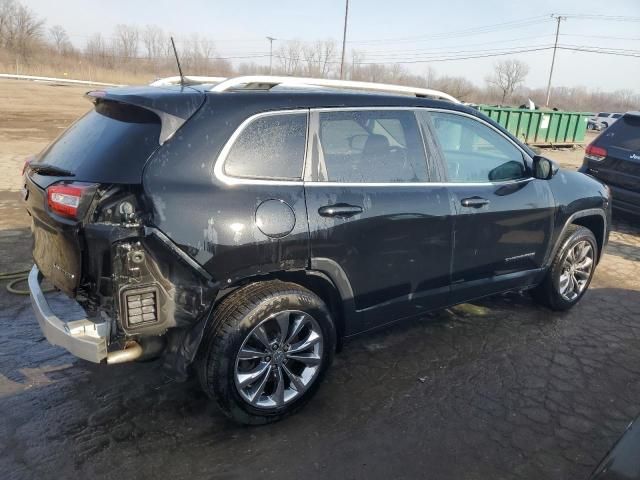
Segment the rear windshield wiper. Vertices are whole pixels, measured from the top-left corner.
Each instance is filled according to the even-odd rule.
[[[29,165],[30,169],[40,175],[49,176],[53,176],[72,177],[76,175],[73,172],[56,166],[44,163],[33,163]]]

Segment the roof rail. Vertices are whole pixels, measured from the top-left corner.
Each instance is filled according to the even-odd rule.
[[[187,85],[204,84],[215,83],[217,84],[228,79],[225,77],[195,76],[194,76],[185,76],[184,78],[186,86]],[[155,80],[155,81],[149,84],[151,86],[159,86],[180,85],[182,81],[181,76],[173,76]]]
[[[455,103],[461,102],[449,94],[440,91],[423,88],[368,82],[313,78],[281,76],[239,76],[241,77],[230,78],[220,82],[211,89],[212,92],[221,92],[234,89],[265,89],[267,90],[279,85],[286,86],[316,86],[342,89],[363,90],[396,93],[421,97],[431,97],[439,99],[443,99]]]

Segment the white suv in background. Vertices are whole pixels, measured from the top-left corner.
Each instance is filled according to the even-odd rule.
[[[589,118],[589,124],[596,126],[596,127],[592,129],[599,130],[603,130],[607,128],[613,124],[616,120],[622,117],[623,113],[612,113],[600,112],[596,116]]]

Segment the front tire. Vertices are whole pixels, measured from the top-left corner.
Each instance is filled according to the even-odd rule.
[[[598,248],[596,240],[593,234],[589,229],[576,225],[571,225],[561,241],[561,245],[542,283],[532,291],[533,296],[536,301],[556,311],[565,311],[574,306],[582,297],[587,290],[593,277],[598,256]]]
[[[242,424],[258,425],[277,421],[301,409],[316,392],[332,360],[335,349],[336,335],[331,315],[323,301],[312,292],[296,284],[279,281],[269,281],[249,285],[238,289],[222,301],[215,311],[213,320],[205,332],[196,365],[203,390],[217,402],[223,412],[230,418]]]

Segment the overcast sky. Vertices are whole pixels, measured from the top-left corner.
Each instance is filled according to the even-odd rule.
[[[552,50],[521,51],[546,48],[553,44],[556,24],[550,17],[552,13],[569,15],[561,24],[560,44],[569,48],[614,49],[619,55],[589,53],[582,51],[558,50],[553,85],[582,86],[609,91],[620,89],[640,90],[640,0],[437,0],[394,0],[390,1],[350,0],[347,48],[361,51],[368,62],[401,62],[414,73],[425,73],[429,65],[440,75],[461,75],[481,86],[497,60],[510,57],[491,57],[449,61],[434,61],[457,56],[489,55],[515,49],[521,52],[511,55],[529,64],[530,71],[526,84],[532,87],[546,86],[552,54]],[[138,0],[21,0],[50,24],[59,24],[65,27],[75,45],[82,46],[90,34],[98,31],[109,37],[115,24],[124,23],[140,25],[155,24],[182,39],[196,32],[214,40],[221,56],[238,57],[268,54],[267,35],[282,39],[309,41],[331,38],[341,42],[345,1],[341,0],[309,2],[298,0],[242,1],[190,0],[175,1],[163,0],[146,1]],[[255,61],[267,63],[268,57],[256,57]]]

